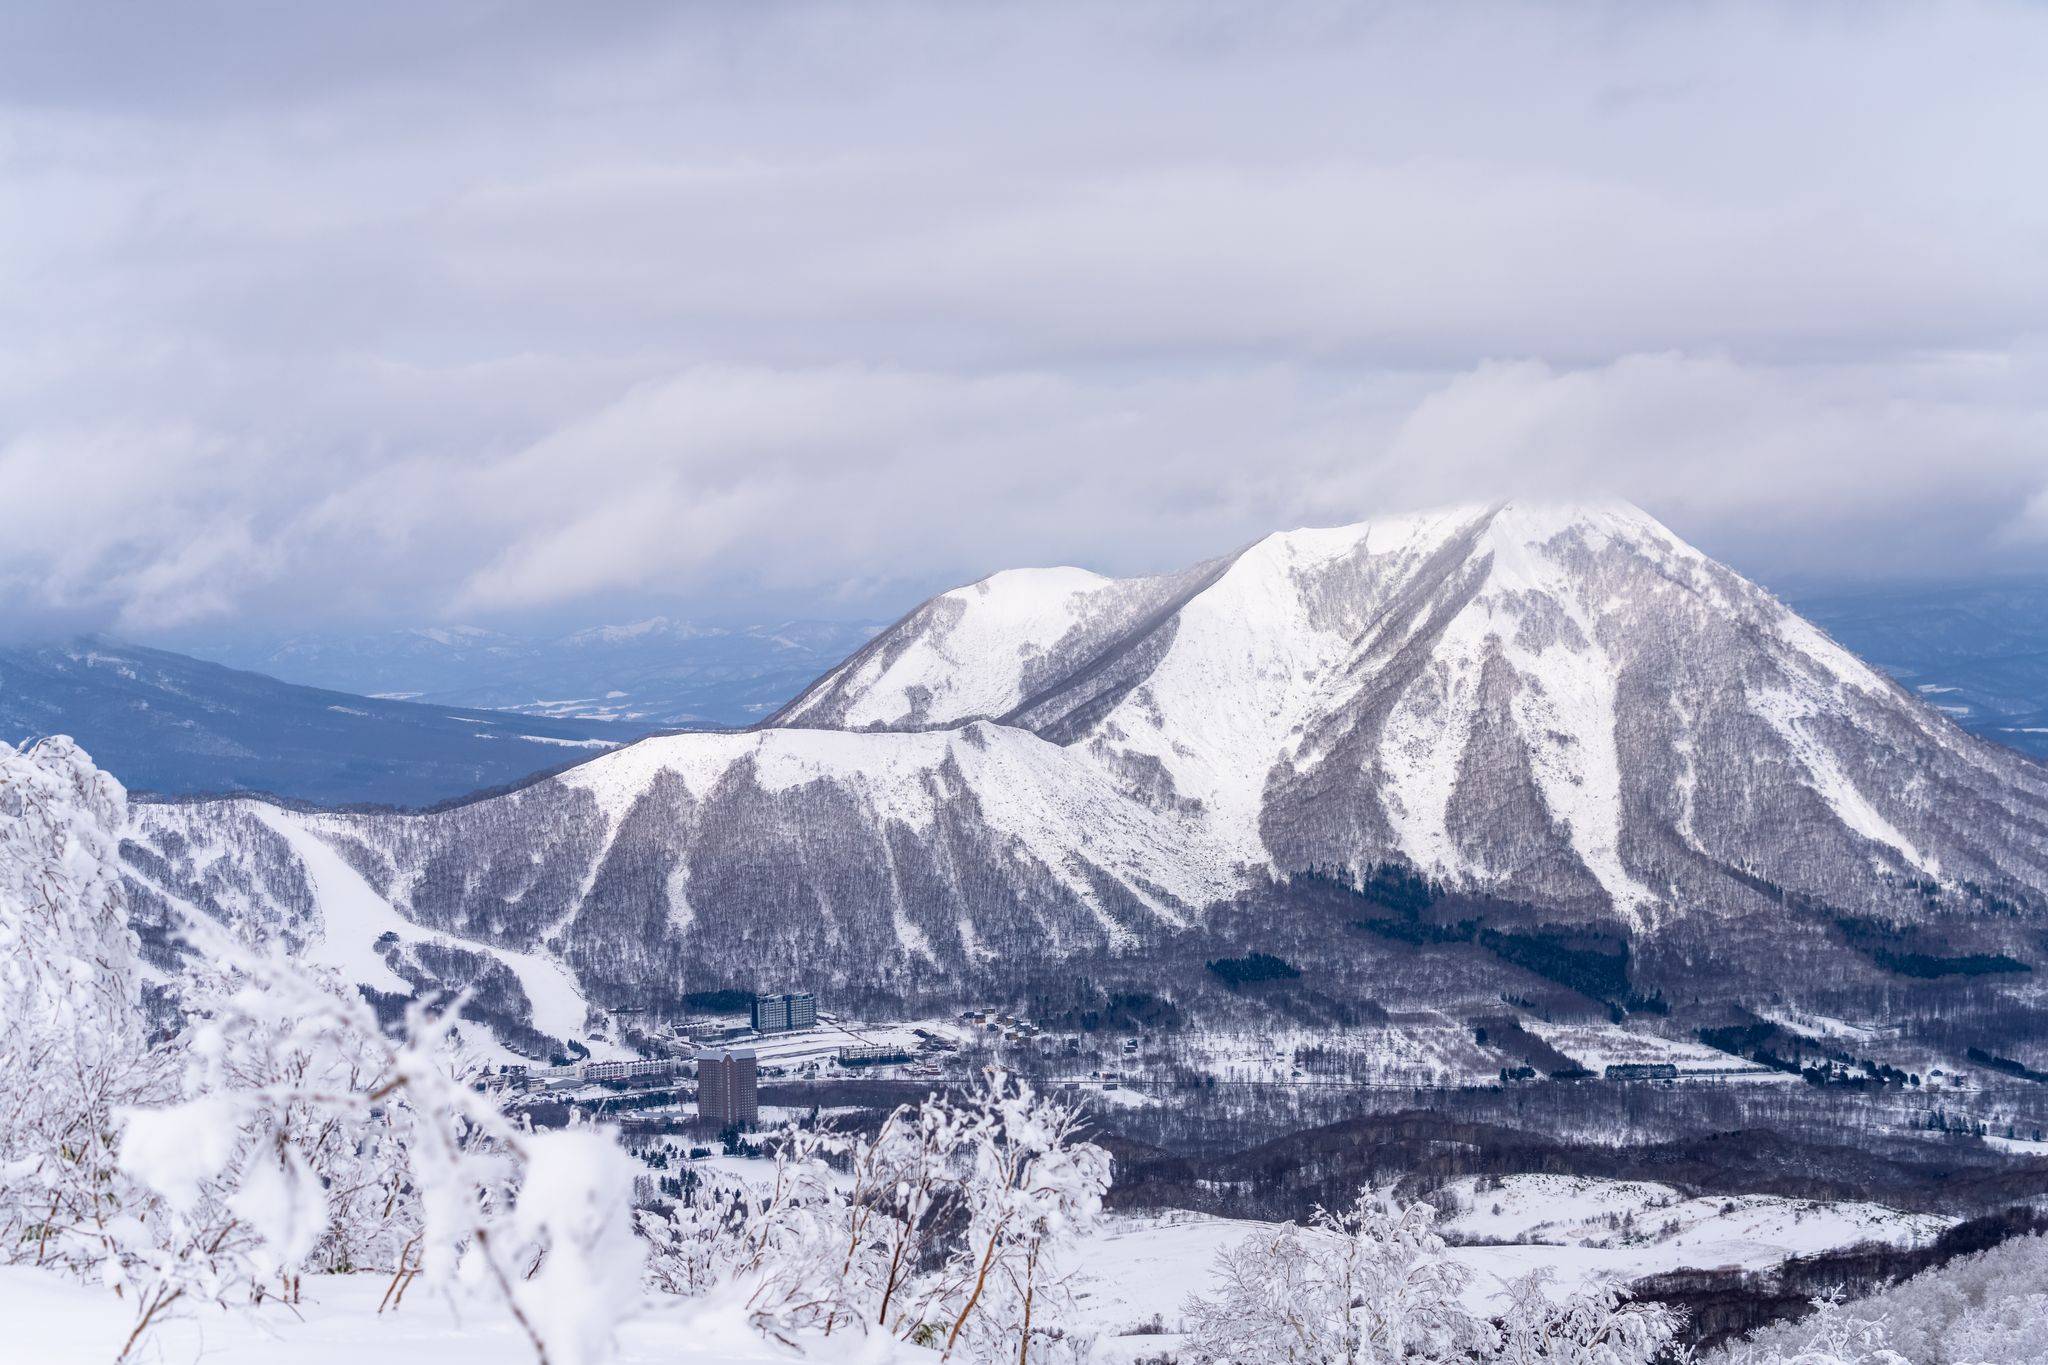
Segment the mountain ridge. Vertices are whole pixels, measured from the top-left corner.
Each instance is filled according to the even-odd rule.
[[[48,733],[70,733],[128,786],[172,797],[254,791],[320,804],[425,805],[565,766],[574,755],[616,747],[646,734],[648,727],[565,718],[533,717],[380,698],[305,686],[171,652],[88,635],[63,642],[0,647],[0,737],[12,742]]]
[[[1835,924],[1845,915],[1965,947],[2033,952],[2011,936],[2039,919],[2048,870],[2048,777],[2022,759],[1966,736],[1757,588],[1633,508],[1461,507],[1275,536],[1174,574],[1119,581],[1077,570],[1013,571],[936,597],[885,630],[791,703],[787,724],[645,740],[512,793],[421,816],[293,816],[337,848],[407,918],[441,934],[563,960],[595,1001],[665,1009],[691,990],[805,979],[823,988],[906,998],[998,980],[1122,971],[1300,919],[1287,885],[1304,872],[1399,867],[1547,935],[1546,923],[1638,944],[1631,990],[1709,1002],[1767,988],[1773,962],[1812,962],[1815,981],[1875,990],[1886,969]],[[159,888],[255,901],[218,854],[229,808],[143,808],[139,841],[159,857]],[[1704,961],[1728,979],[1702,985]]]
[[[363,634],[306,631],[287,635],[214,638],[199,635],[177,642],[187,652],[304,685],[443,706],[630,724],[642,729],[734,727],[756,723],[873,633],[872,623],[791,619],[751,625],[712,625],[660,615],[620,624],[594,626],[562,634],[520,635],[468,626],[426,626]]]

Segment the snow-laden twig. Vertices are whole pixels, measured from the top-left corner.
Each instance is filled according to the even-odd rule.
[[[1495,1320],[1471,1312],[1461,1301],[1470,1273],[1453,1261],[1435,1227],[1436,1209],[1425,1201],[1401,1201],[1390,1188],[1368,1188],[1342,1212],[1318,1209],[1306,1227],[1287,1225],[1249,1235],[1217,1256],[1218,1293],[1188,1300],[1189,1360],[1200,1365],[1249,1365],[1249,1361],[1360,1365],[1480,1365],[1647,1365],[1664,1351],[1680,1322],[1675,1314],[1659,1306],[1631,1304],[1609,1287],[1554,1302],[1544,1294],[1542,1276],[1530,1276],[1512,1288],[1508,1310]]]
[[[190,956],[174,993],[185,1023],[174,1036],[149,1040],[141,1006],[137,941],[128,924],[117,852],[126,819],[125,793],[70,741],[56,738],[21,751],[0,744],[0,1117],[0,1255],[100,1278],[134,1306],[128,1354],[169,1314],[202,1302],[228,1307],[268,1297],[294,1301],[302,1271],[386,1268],[394,1275],[383,1306],[395,1307],[415,1276],[448,1289],[495,1286],[547,1365],[594,1365],[609,1355],[615,1326],[639,1301],[641,1247],[631,1232],[632,1167],[608,1138],[588,1130],[536,1135],[508,1120],[454,1063],[449,1034],[461,1000],[438,1010],[416,1001],[393,1036],[349,982],[290,960],[275,944],[245,941],[181,902],[170,906]]]

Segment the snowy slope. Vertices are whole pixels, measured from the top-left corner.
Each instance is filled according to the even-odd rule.
[[[336,969],[349,980],[395,994],[411,994],[411,985],[393,972],[373,945],[388,937],[404,942],[426,941],[462,947],[476,946],[424,929],[398,913],[318,832],[321,817],[298,815],[257,802],[249,802],[250,813],[284,838],[304,866],[322,915],[321,934],[305,955],[307,960]],[[497,948],[491,954],[513,972],[530,1006],[533,1026],[554,1038],[583,1038],[586,1007],[574,978],[558,963],[536,953],[524,953]]]
[[[929,600],[814,684],[768,721],[769,725],[866,730],[936,728],[1007,716],[1045,685],[1117,646],[1214,575],[1221,566],[1212,562],[1178,574],[1119,581],[1072,567],[1005,571]]]
[[[954,803],[971,798],[988,832],[1025,850],[1058,850],[1063,856],[1049,868],[1080,898],[1089,894],[1080,865],[1108,871],[1127,887],[1151,886],[1166,894],[1154,907],[1166,918],[1179,918],[1169,905],[1199,906],[1229,891],[1232,870],[1218,860],[1194,823],[1131,801],[1100,773],[1073,765],[1062,750],[1026,731],[974,723],[959,730],[871,736],[825,731],[767,731],[741,735],[672,736],[635,746],[612,762],[593,763],[563,775],[563,786],[592,793],[613,829],[628,816],[634,803],[661,777],[674,778],[695,803],[714,800],[739,771],[766,795],[777,796],[821,784],[852,796],[876,827],[899,825],[924,836],[934,833]]]
[[[234,921],[260,916],[263,901],[291,906],[293,931],[307,946],[380,990],[392,987],[369,942],[402,926],[495,955],[516,974],[537,1013],[579,1012],[551,990],[561,963],[588,995],[614,1005],[671,1001],[676,990],[854,979],[871,988],[961,964],[1135,949],[1234,891],[1241,877],[1195,815],[1132,801],[1113,780],[1029,731],[977,723],[957,730],[874,734],[803,730],[669,736],[634,746],[510,795],[417,816],[298,813],[244,801],[141,808],[131,878],[141,895],[179,894]]]
[[[1470,1241],[1511,1242],[1631,1250],[1650,1267],[1644,1274],[1685,1266],[1759,1265],[1865,1242],[1911,1246],[1931,1241],[1956,1220],[1935,1215],[1905,1213],[1876,1203],[1802,1200],[1766,1195],[1690,1197],[1659,1183],[1533,1174],[1505,1176],[1496,1189],[1479,1189],[1476,1176],[1451,1182],[1452,1198],[1463,1211],[1443,1222],[1446,1231]]]

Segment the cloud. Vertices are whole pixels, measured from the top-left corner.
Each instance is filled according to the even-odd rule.
[[[1232,548],[1266,531],[1479,497],[1628,496],[1753,573],[1898,573],[1912,559],[1952,569],[1993,567],[2038,548],[2026,502],[2042,490],[2048,416],[2041,366],[1952,362],[1788,372],[1717,356],[1654,352],[1571,370],[1536,361],[1488,362],[1448,376],[1366,376],[1276,367],[1107,380],[1036,371],[970,375],[862,367],[694,368],[636,386],[528,444],[490,455],[398,457],[371,466],[305,461],[292,479],[266,480],[261,455],[189,438],[140,486],[98,477],[101,500],[73,502],[73,474],[117,466],[133,435],[95,433],[0,460],[0,470],[43,468],[44,535],[14,543],[0,560],[18,583],[40,578],[45,606],[101,606],[143,632],[265,603],[374,611],[394,600],[432,617],[499,617],[646,596],[702,601],[765,594],[824,602],[849,592],[870,608],[1019,563],[1075,562],[1118,573],[1168,568]]]
[[[2021,4],[1862,7],[954,5],[615,6],[585,17],[548,6],[365,7],[340,28],[312,9],[219,21],[201,6],[115,28],[15,14],[0,50],[0,484],[12,513],[0,557],[0,612],[93,616],[140,633],[188,620],[596,613],[629,596],[744,613],[751,601],[833,601],[866,611],[1006,564],[1069,559],[1116,571],[1163,567],[1221,551],[1268,529],[1444,499],[1525,493],[1622,494],[1759,574],[1935,573],[2048,564],[2042,341],[2048,334],[2048,185],[2032,172],[2034,130],[2048,122],[2048,14]]]
[[[1786,372],[1718,356],[1655,352],[1572,370],[1535,361],[1489,362],[1447,377],[1392,382],[1277,369],[1104,383],[1040,374],[975,376],[864,370],[698,371],[637,391],[485,475],[504,496],[474,495],[475,502],[507,506],[515,490],[551,490],[505,523],[506,549],[464,583],[457,601],[476,609],[542,605],[609,590],[705,587],[731,572],[795,588],[872,577],[961,579],[1017,563],[1064,558],[1123,573],[1165,567],[1227,549],[1267,530],[1476,497],[1631,497],[1755,572],[1897,574],[1904,554],[1950,569],[1993,566],[2001,539],[2026,523],[2018,509],[2043,484],[2048,418],[2042,367],[1951,362]],[[549,471],[575,468],[588,477],[584,496],[548,484]]]
[[[1783,368],[1740,364],[1728,356],[1630,355],[1606,365],[1562,372],[1534,361],[1483,365],[1433,392],[1405,419],[1378,472],[1383,483],[1407,477],[1423,492],[1459,481],[1509,495],[1624,496],[1642,503],[1726,558],[1767,577],[1902,576],[2006,567],[1994,548],[2013,526],[2014,510],[2048,475],[2048,405],[2037,398],[2044,367],[1962,357],[1896,364]]]

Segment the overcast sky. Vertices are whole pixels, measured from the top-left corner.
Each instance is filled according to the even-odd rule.
[[[254,622],[325,624],[611,620],[656,607],[707,616],[884,614],[933,589],[1019,563],[1146,571],[1208,557],[1270,530],[1452,500],[1609,494],[1630,498],[1766,582],[2048,570],[2048,8],[2038,5],[929,4],[4,4],[0,2],[0,616],[153,633]]]

